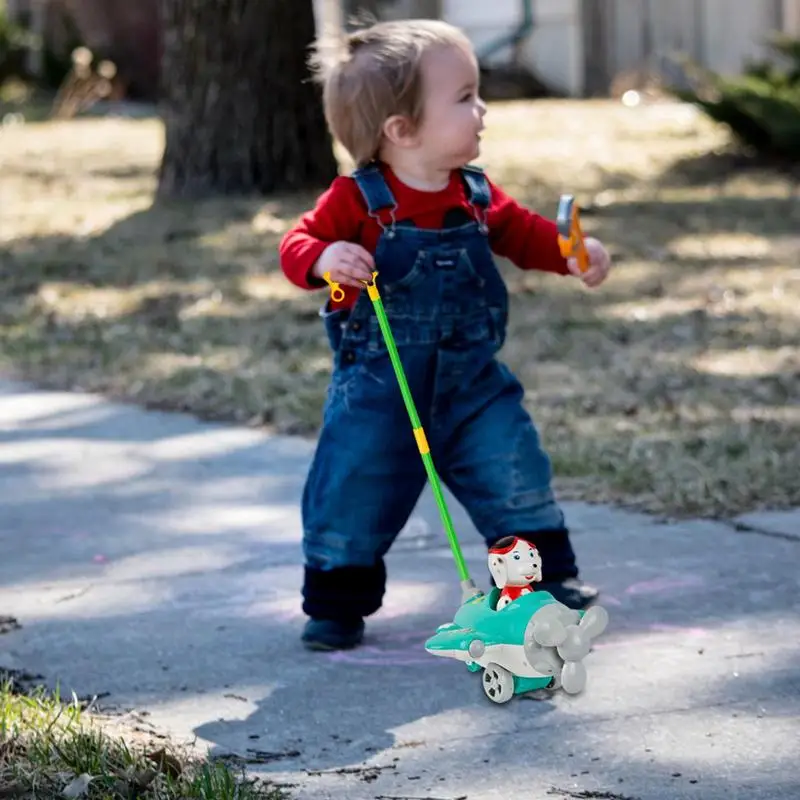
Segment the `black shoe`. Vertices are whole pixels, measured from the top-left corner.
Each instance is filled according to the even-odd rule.
[[[363,619],[359,619],[343,621],[337,620],[315,619],[311,618],[307,621],[302,636],[302,641],[309,650],[326,651],[350,649],[359,645],[363,639],[364,627]]]
[[[573,577],[562,581],[542,582],[535,585],[536,589],[550,593],[555,600],[574,610],[583,610],[587,608],[598,598],[599,590]]]

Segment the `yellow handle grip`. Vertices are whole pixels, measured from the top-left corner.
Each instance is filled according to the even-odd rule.
[[[339,302],[343,300],[345,296],[345,292],[344,291],[337,282],[331,280],[330,276],[330,272],[325,272],[323,275],[323,279],[329,284],[331,291],[331,299],[335,302]]]
[[[376,280],[378,274],[377,270],[372,273],[372,278],[370,282],[363,281],[369,297],[372,301],[376,300],[379,296]]]

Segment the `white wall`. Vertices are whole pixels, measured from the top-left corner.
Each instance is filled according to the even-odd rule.
[[[581,94],[583,87],[583,53],[580,20],[580,0],[533,0],[534,31],[523,51],[524,62],[547,84],[557,90],[570,94]],[[476,0],[442,0],[442,15],[444,19],[464,29],[476,46],[480,47],[510,31],[521,19],[521,0]],[[501,53],[497,61],[507,58],[509,53]]]
[[[763,54],[763,40],[773,27],[776,4],[770,0],[604,0],[609,4],[611,30],[609,59],[612,72],[637,69],[646,65],[648,55],[645,51],[647,43],[642,34],[644,21],[650,16],[651,47],[658,51],[680,49],[710,68],[723,73],[738,73],[746,60]],[[544,82],[559,91],[576,96],[582,95],[584,80],[584,60],[581,0],[533,0],[534,32],[523,49],[523,60]],[[465,30],[478,48],[510,31],[521,19],[521,0],[441,0],[442,18]],[[800,0],[782,0],[784,30],[800,34]],[[340,0],[314,0],[319,19],[330,15]],[[507,53],[500,53],[499,60],[509,57]]]
[[[766,52],[763,43],[765,38],[774,28],[776,21],[773,14],[774,8],[773,4],[766,0],[704,0],[703,51],[705,65],[711,69],[726,74],[735,74],[740,73],[747,61],[762,58]]]
[[[783,0],[784,30],[788,33],[796,36],[800,36],[800,0]]]
[[[764,39],[776,28],[778,4],[770,0],[608,0],[609,5],[610,47],[609,59],[612,73],[638,69],[647,66],[648,58],[654,54],[667,54],[671,51],[682,51],[707,68],[725,74],[739,74],[748,60],[758,59],[766,54]],[[792,24],[800,26],[800,2],[796,0],[782,0],[785,20],[791,24],[793,14],[797,22]],[[649,34],[649,42],[644,34],[646,29]]]

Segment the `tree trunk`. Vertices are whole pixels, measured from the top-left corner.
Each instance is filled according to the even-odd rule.
[[[212,194],[262,194],[322,186],[332,180],[338,170],[326,128],[318,87],[309,80],[306,51],[316,32],[311,0],[162,0],[163,54],[161,77],[163,115],[166,133],[165,149],[160,172],[158,194],[163,197],[194,197]]]

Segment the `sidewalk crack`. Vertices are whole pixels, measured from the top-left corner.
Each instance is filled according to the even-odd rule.
[[[734,520],[720,520],[737,533],[751,534],[800,543],[800,533],[796,534],[787,533],[769,530]]]

